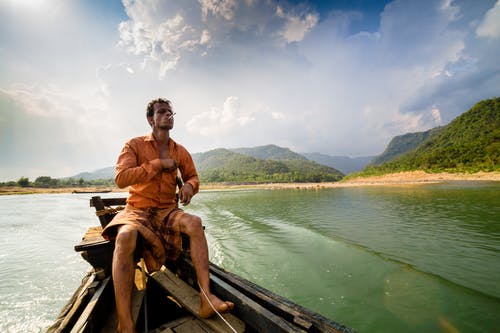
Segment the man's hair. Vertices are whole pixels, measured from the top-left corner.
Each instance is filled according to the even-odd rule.
[[[153,100],[148,103],[146,113],[147,117],[152,117],[154,114],[154,104],[159,103],[165,103],[169,105],[172,109],[172,105],[171,101],[163,98],[158,98]]]

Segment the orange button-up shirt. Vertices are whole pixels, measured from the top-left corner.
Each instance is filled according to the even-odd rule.
[[[129,186],[129,196],[126,203],[136,208],[173,208],[177,207],[176,191],[176,184],[177,169],[171,172],[163,172],[160,159],[157,143],[152,134],[134,138],[126,143],[119,156],[116,167],[115,180],[118,187],[123,188]],[[195,194],[199,189],[199,180],[195,166],[191,156],[187,150],[181,145],[170,139],[168,157],[174,159],[177,163],[184,183],[189,183],[192,187]]]

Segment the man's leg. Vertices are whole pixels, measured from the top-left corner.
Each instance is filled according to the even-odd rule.
[[[187,234],[190,240],[190,248],[191,256],[198,280],[201,287],[213,305],[221,314],[232,310],[235,305],[231,302],[224,302],[211,293],[209,285],[210,281],[209,276],[209,271],[208,248],[206,239],[203,228],[201,219],[197,216],[185,213],[181,218],[179,222],[181,232]],[[212,317],[215,314],[202,292],[200,292],[200,306],[199,315],[204,318]]]
[[[115,293],[118,322],[118,331],[122,333],[128,333],[135,332],[135,326],[132,319],[131,306],[131,300],[134,277],[135,272],[134,253],[136,246],[138,231],[130,225],[123,225],[118,227],[118,231],[115,242],[115,248],[113,257],[112,272]]]

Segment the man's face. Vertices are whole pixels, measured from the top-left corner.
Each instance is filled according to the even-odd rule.
[[[148,118],[149,122],[153,128],[164,129],[169,130],[173,128],[174,121],[172,117],[173,113],[172,109],[168,103],[155,103],[153,107],[154,112],[152,117]]]

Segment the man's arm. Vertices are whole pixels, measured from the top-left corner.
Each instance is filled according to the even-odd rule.
[[[137,164],[137,152],[135,147],[130,142],[126,143],[119,156],[116,168],[115,177],[115,182],[119,188],[125,188],[125,187],[149,181],[163,169],[163,163],[159,158],[148,161],[140,165]]]
[[[182,148],[179,155],[179,168],[184,184],[180,190],[180,200],[182,204],[186,205],[190,202],[192,197],[198,192],[199,188],[199,180],[197,172],[194,163],[190,154],[183,148]]]

